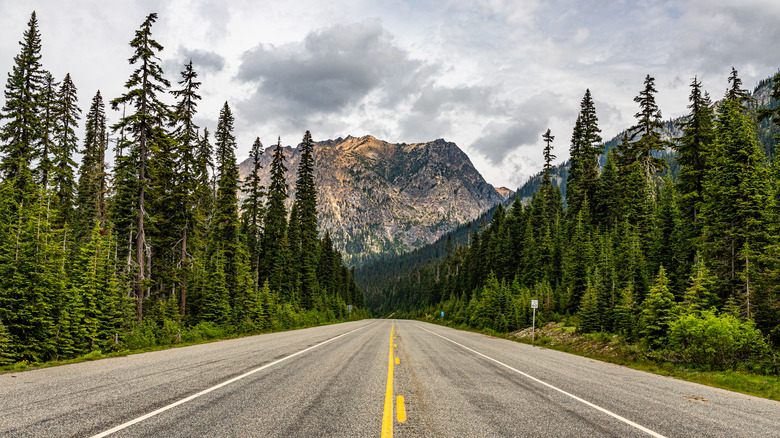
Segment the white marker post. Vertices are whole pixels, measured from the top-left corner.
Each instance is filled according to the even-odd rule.
[[[535,316],[536,310],[538,307],[538,300],[531,300],[531,308],[533,309],[532,328],[532,344],[535,340]]]

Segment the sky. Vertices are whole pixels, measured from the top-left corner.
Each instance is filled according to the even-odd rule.
[[[691,79],[696,75],[715,100],[724,95],[731,66],[737,69],[747,89],[778,71],[777,43],[780,39],[780,0],[747,0],[616,1],[603,0],[394,0],[210,1],[0,0],[0,72],[10,72],[31,12],[36,10],[42,41],[42,65],[59,81],[69,72],[77,88],[84,116],[97,90],[107,101],[121,95],[133,68],[126,60],[133,54],[128,42],[150,12],[159,14],[151,33],[165,49],[158,54],[167,79],[176,87],[184,64],[191,59],[202,83],[197,123],[214,131],[220,109],[226,101],[234,112],[239,161],[245,159],[256,136],[268,147],[280,137],[283,145],[298,145],[307,129],[315,140],[368,135],[395,143],[425,142],[443,138],[460,146],[489,183],[514,189],[542,168],[542,134],[549,128],[554,136],[556,163],[567,160],[571,133],[585,89],[591,89],[604,141],[632,125],[639,106],[633,101],[648,74],[656,78],[657,100],[665,120],[686,114]],[[110,123],[121,115],[107,108]]]

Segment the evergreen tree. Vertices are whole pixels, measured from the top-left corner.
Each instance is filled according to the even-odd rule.
[[[616,163],[615,150],[613,147],[607,154],[606,161],[601,176],[598,181],[597,192],[594,202],[594,215],[596,222],[606,229],[611,229],[617,225],[620,215],[620,210],[621,196],[619,184],[619,173]]]
[[[709,272],[701,257],[697,254],[697,261],[693,268],[693,272],[689,279],[689,287],[686,289],[682,303],[683,310],[687,312],[698,312],[710,309],[714,304],[714,296],[713,291],[717,280],[718,279]]]
[[[285,177],[287,169],[284,164],[286,160],[280,138],[274,150],[274,154],[271,166],[271,182],[268,189],[268,200],[264,231],[262,240],[263,254],[263,267],[260,277],[262,282],[268,281],[271,290],[282,295],[287,303],[291,298],[289,290],[283,291],[281,286],[285,283],[284,274],[284,269],[288,256],[287,227],[287,212],[285,206],[285,201],[288,195],[288,189]]]
[[[35,171],[36,175],[36,182],[40,184],[44,189],[48,189],[51,177],[55,174],[56,170],[55,165],[52,159],[53,143],[55,135],[57,106],[58,107],[57,91],[59,84],[55,82],[53,77],[50,72],[45,72],[45,85],[42,91],[41,100],[40,116],[41,120],[40,141],[38,147],[38,164]]]
[[[116,132],[125,129],[129,130],[131,151],[130,157],[137,157],[137,192],[135,197],[137,208],[137,222],[135,232],[135,293],[137,304],[137,322],[141,323],[143,316],[143,301],[148,290],[149,282],[146,259],[149,246],[146,237],[145,224],[146,192],[148,185],[148,163],[151,151],[157,147],[156,142],[163,137],[162,129],[170,115],[167,107],[156,95],[165,91],[171,85],[164,77],[157,53],[163,50],[163,46],[152,39],[151,28],[157,17],[156,13],[149,14],[129,44],[135,52],[128,62],[132,65],[138,65],[126,83],[127,93],[111,101],[112,108],[117,111],[120,105],[131,105],[134,109],[134,113],[122,117],[121,121],[111,127]]]
[[[602,330],[598,298],[600,292],[598,282],[594,277],[598,277],[589,273],[587,277],[587,287],[581,299],[580,310],[580,316],[581,322],[579,330],[585,334]]]
[[[260,160],[263,153],[263,146],[258,136],[253,143],[249,156],[253,164],[252,170],[246,177],[242,187],[245,194],[245,198],[242,203],[242,228],[247,240],[248,252],[255,291],[259,286],[258,273],[261,251],[261,237],[264,208],[265,188],[262,184],[260,172],[262,168]]]
[[[76,164],[72,157],[78,148],[75,130],[78,126],[81,110],[77,104],[77,90],[68,73],[64,79],[57,95],[56,134],[53,151],[56,162],[56,168],[53,180],[58,201],[59,217],[56,221],[60,224],[70,223],[73,208],[75,187],[74,176],[74,168]]]
[[[757,256],[767,243],[766,205],[770,201],[767,182],[770,177],[764,164],[764,157],[755,135],[753,118],[745,111],[741,97],[742,92],[733,90],[738,84],[737,78],[731,77],[732,85],[719,109],[712,166],[705,184],[704,200],[702,211],[704,254],[710,263],[710,267],[720,280],[719,297],[724,300],[731,296],[738,297],[745,316],[750,316],[753,311],[752,299],[754,294],[759,260]]]
[[[568,213],[572,218],[576,216],[586,200],[589,204],[593,204],[597,188],[598,170],[598,158],[602,151],[600,131],[593,101],[589,88],[583,98],[580,105],[580,111],[573,131],[570,152],[570,168],[567,183],[567,197]]]
[[[22,40],[19,43],[21,47],[20,53],[14,57],[14,64],[8,76],[5,91],[5,102],[0,113],[0,118],[8,121],[0,129],[0,171],[5,179],[13,180],[17,197],[33,194],[33,188],[31,164],[36,154],[36,147],[41,139],[41,122],[40,117],[41,95],[46,86],[46,77],[41,65],[41,41],[36,14],[33,10]]]
[[[663,348],[665,346],[669,327],[673,320],[676,314],[676,306],[673,296],[668,287],[668,281],[663,267],[660,267],[654,286],[650,290],[644,302],[640,318],[641,333],[647,346],[654,350]]]
[[[692,262],[692,258],[695,253],[695,244],[701,233],[700,214],[703,200],[704,184],[710,165],[710,157],[714,139],[714,114],[708,94],[702,92],[701,83],[694,77],[691,86],[691,93],[689,97],[691,114],[679,125],[683,130],[683,136],[673,146],[677,152],[677,161],[680,165],[680,171],[677,184],[680,195],[680,208],[683,215],[684,239],[685,250],[688,262]]]
[[[312,308],[316,300],[315,296],[317,289],[316,267],[318,232],[317,227],[316,190],[314,180],[314,167],[313,142],[310,132],[306,131],[301,144],[301,153],[296,184],[295,201],[298,207],[298,212],[300,231],[300,269],[301,288],[300,295],[303,308]]]
[[[106,181],[105,165],[106,135],[106,124],[105,107],[99,90],[93,98],[85,123],[85,132],[84,145],[81,151],[82,159],[79,167],[74,216],[74,230],[77,242],[81,243],[88,240],[90,226],[97,221],[104,227],[105,213],[105,204],[104,200]]]
[[[645,87],[634,100],[640,107],[640,111],[635,114],[638,123],[629,129],[631,146],[636,152],[636,156],[645,177],[651,187],[654,182],[652,177],[666,167],[666,163],[663,159],[653,155],[656,152],[663,152],[671,143],[665,140],[661,140],[661,132],[663,125],[661,118],[661,112],[655,101],[655,78],[647,75],[644,82]],[[650,190],[651,197],[654,192]]]
[[[197,102],[202,97],[196,93],[201,84],[190,60],[181,73],[179,84],[182,88],[171,92],[178,100],[174,110],[174,129],[171,136],[177,141],[178,150],[176,167],[177,179],[175,190],[175,206],[180,237],[180,248],[179,271],[180,281],[179,310],[181,317],[185,314],[187,290],[187,281],[190,270],[188,247],[189,239],[192,235],[191,230],[195,229],[198,216],[197,212],[199,176],[197,150],[199,146],[198,127],[194,121],[197,110]]]
[[[220,113],[217,129],[215,133],[215,147],[217,171],[217,189],[215,211],[213,220],[215,231],[212,236],[214,243],[220,246],[224,254],[224,264],[226,287],[231,297],[235,294],[238,286],[237,282],[236,271],[238,260],[238,228],[239,224],[238,209],[238,197],[237,197],[239,178],[235,155],[236,142],[233,133],[234,118],[226,101]]]
[[[551,135],[551,131],[548,127],[548,129],[542,137],[546,144],[543,153],[545,162],[543,171],[544,173],[542,185],[545,186],[551,186],[551,178],[550,174],[552,169],[552,162],[555,160],[556,156],[552,154],[552,143],[555,137]]]

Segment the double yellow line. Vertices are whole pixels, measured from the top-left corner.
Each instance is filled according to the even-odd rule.
[[[392,438],[393,434],[393,376],[394,360],[393,349],[394,327],[394,323],[391,328],[389,348],[388,371],[384,407],[381,438]]]
[[[399,365],[399,359],[394,357],[394,340],[395,334],[393,323],[391,330],[389,346],[388,371],[384,407],[381,438],[392,438],[393,434],[393,377],[394,363]],[[397,396],[397,414],[399,422],[406,422],[406,411],[403,396]]]

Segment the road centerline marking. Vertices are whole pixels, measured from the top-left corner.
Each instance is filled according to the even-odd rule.
[[[89,438],[101,438],[105,437],[164,412],[185,403],[242,379],[272,366],[297,356],[352,333],[374,324],[372,323],[349,331],[309,347],[257,368],[196,393],[172,403],[139,417],[92,436]]]
[[[393,357],[394,359],[393,350],[394,326],[394,321],[391,327],[388,367],[385,398],[383,416],[381,436],[383,438],[392,438],[393,434]]]
[[[404,397],[400,395],[397,398],[396,409],[397,407],[397,418],[400,423],[405,423],[406,421],[406,410],[405,408]]]
[[[568,392],[519,370],[498,360],[470,348],[453,340],[427,329],[417,324],[412,324],[419,328],[448,341],[482,357],[500,365],[525,377],[574,399],[584,404],[610,416],[624,423],[642,431],[656,438],[667,438],[664,436],[628,419]]]

